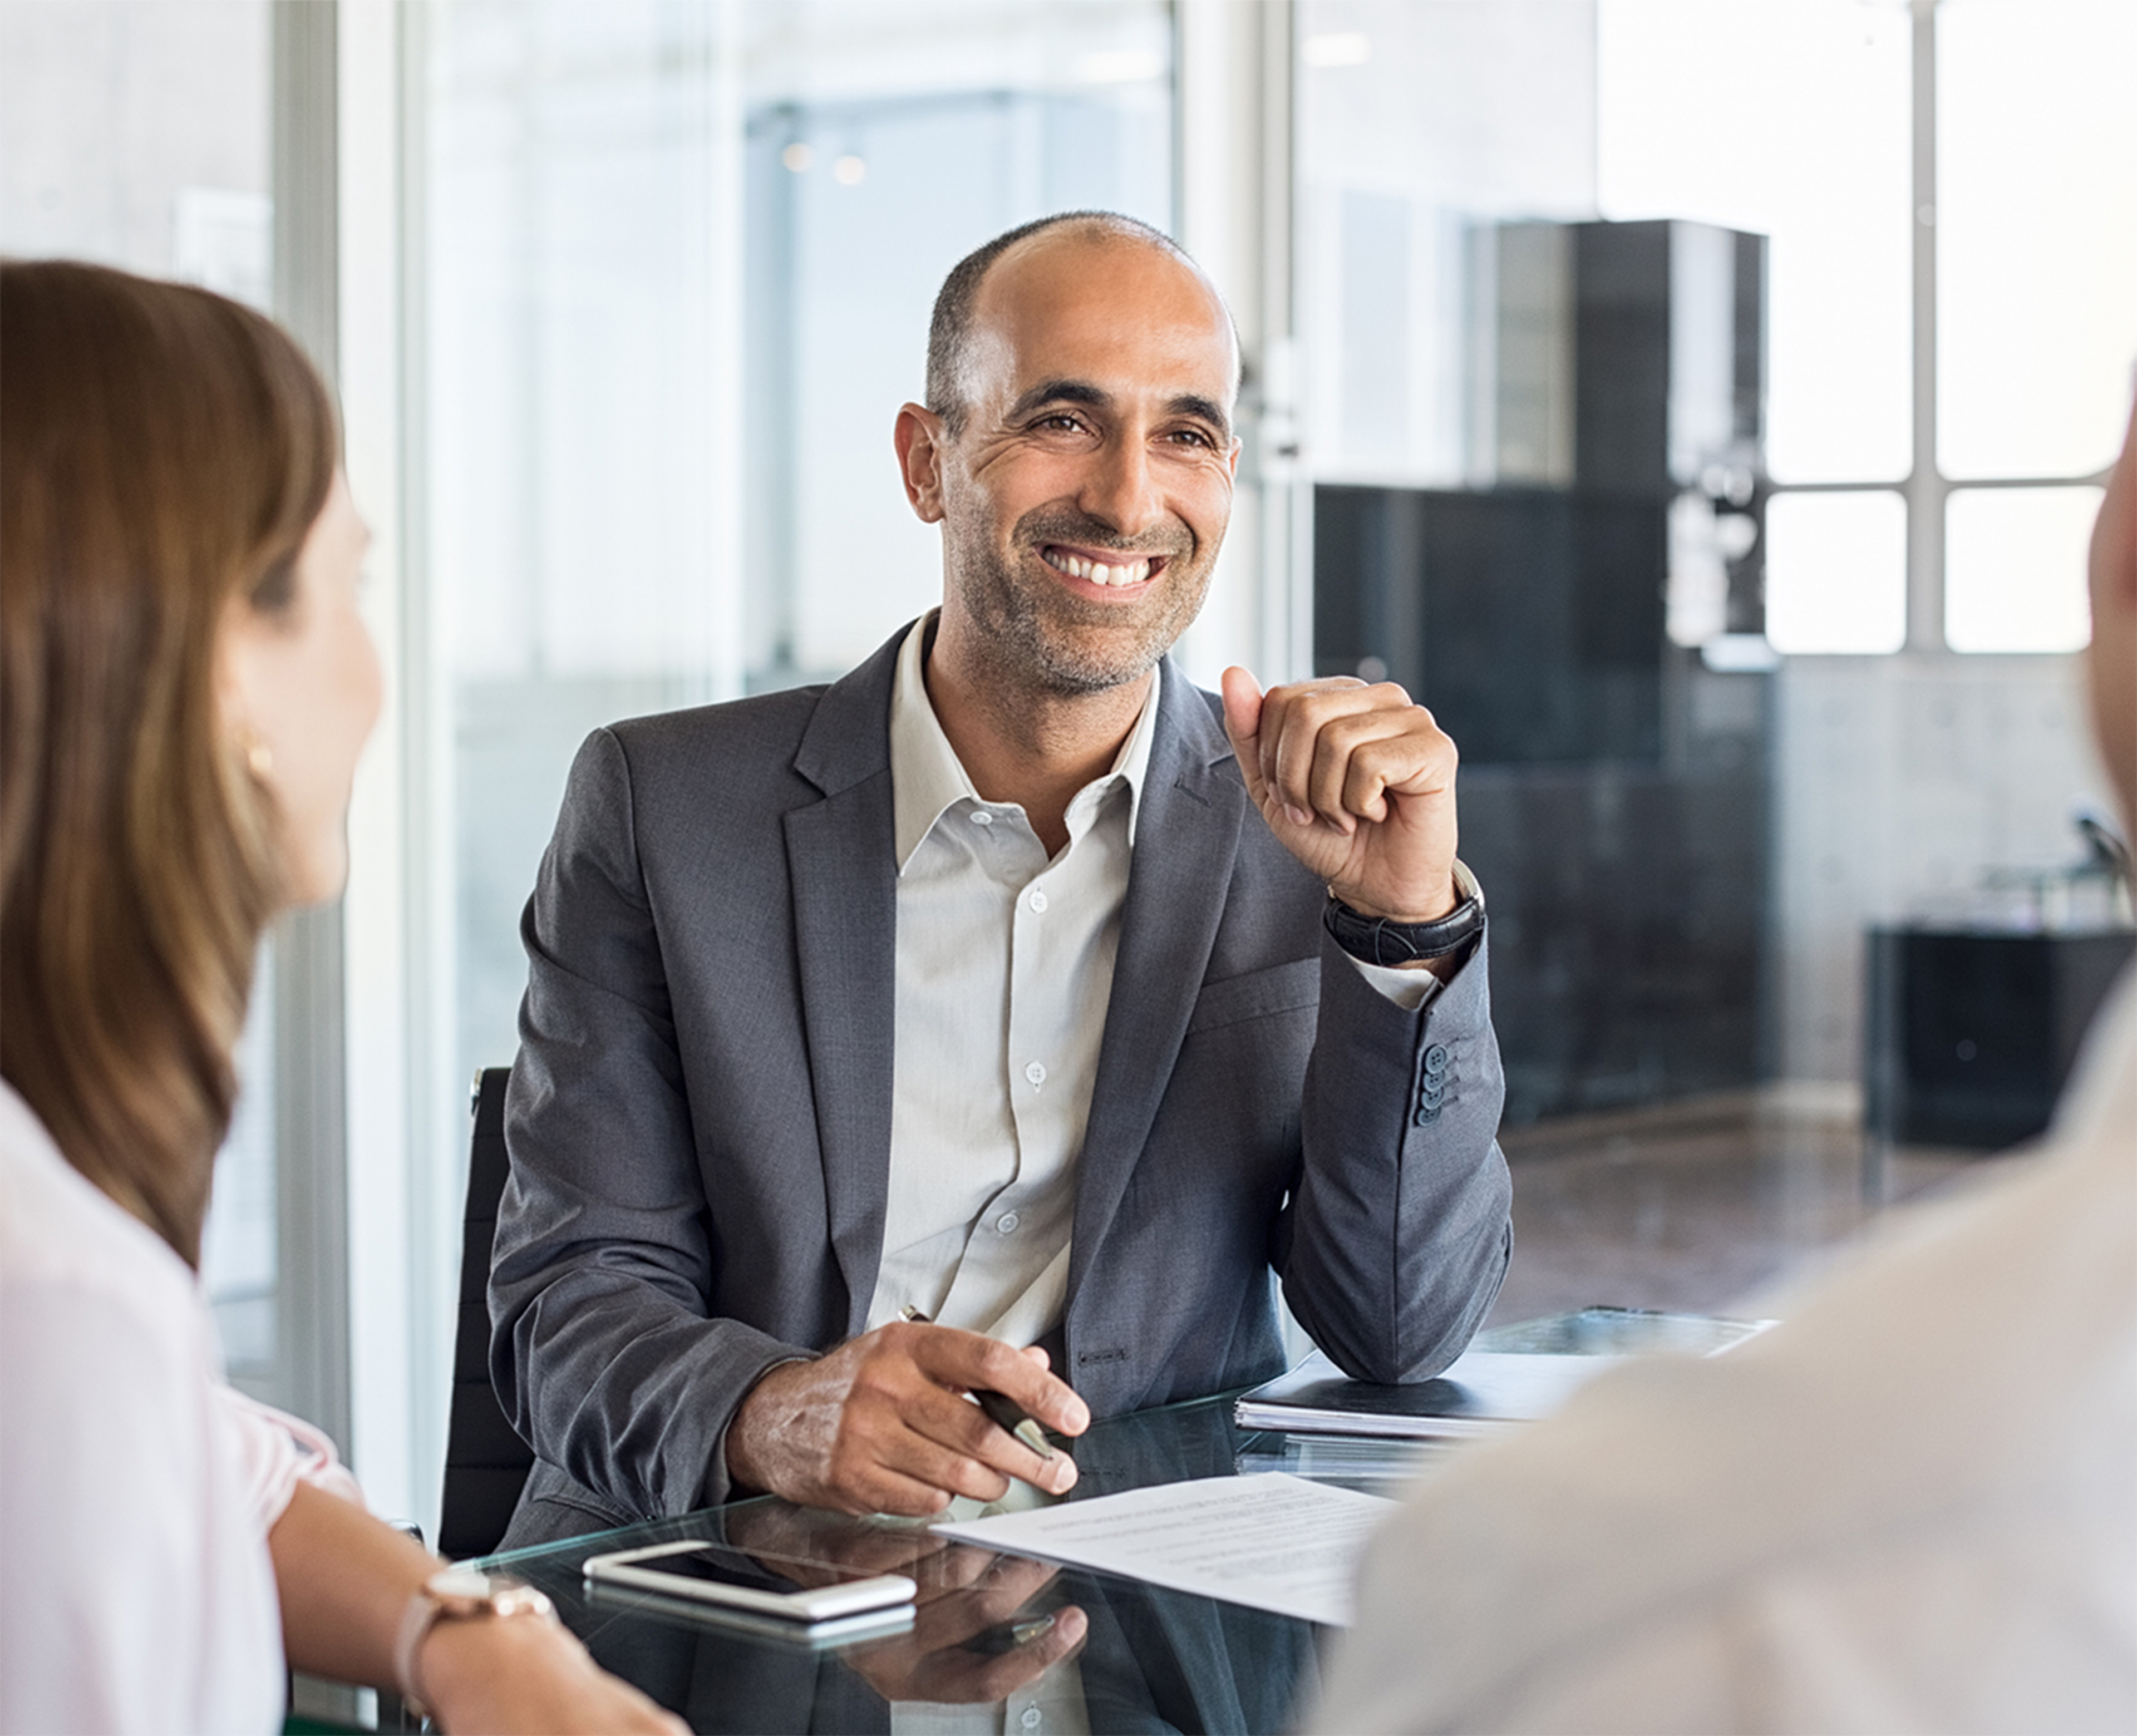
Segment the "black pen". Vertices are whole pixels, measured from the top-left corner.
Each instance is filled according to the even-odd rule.
[[[974,1388],[969,1394],[993,1423],[1049,1462],[1057,1456],[1045,1440],[1041,1425],[1007,1395],[991,1389]],[[913,1324],[935,1324],[925,1312],[910,1304],[900,1310],[903,1319]]]

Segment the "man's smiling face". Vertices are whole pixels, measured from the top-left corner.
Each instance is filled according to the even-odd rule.
[[[1064,226],[1020,243],[995,263],[978,292],[959,390],[964,427],[942,452],[940,508],[946,530],[946,618],[958,614],[1004,675],[1064,695],[1103,691],[1142,678],[1200,611],[1229,517],[1239,445],[1229,424],[1237,362],[1229,317],[1211,287],[1187,263],[1146,242]]]

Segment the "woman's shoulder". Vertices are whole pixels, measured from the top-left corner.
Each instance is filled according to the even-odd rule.
[[[12,1088],[0,1082],[0,1280],[15,1307],[33,1296],[74,1298],[87,1311],[107,1320],[115,1315],[133,1318],[148,1338],[197,1352],[203,1322],[195,1276],[163,1240],[68,1164],[34,1112]]]

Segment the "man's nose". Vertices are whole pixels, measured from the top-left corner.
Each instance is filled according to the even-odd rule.
[[[1166,515],[1166,503],[1156,483],[1145,443],[1137,437],[1108,440],[1087,475],[1078,503],[1084,511],[1125,539],[1139,537],[1158,525]]]

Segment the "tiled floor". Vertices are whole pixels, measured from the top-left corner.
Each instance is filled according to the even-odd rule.
[[[1918,1197],[1996,1160],[1979,1154],[1913,1149],[1888,1154],[1880,1190],[1852,1102],[1832,1097],[1769,1092],[1545,1122],[1501,1135],[1514,1177],[1515,1251],[1508,1277],[1489,1320],[1494,1325],[1595,1304],[1714,1311],[1805,1267],[1875,1214],[1868,1199],[1880,1191],[1888,1202]]]

